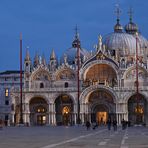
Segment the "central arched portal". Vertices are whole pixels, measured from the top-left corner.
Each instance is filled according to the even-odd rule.
[[[66,94],[64,94],[60,95],[55,101],[56,111],[56,121],[57,125],[72,125],[73,123],[73,102],[70,96]]]
[[[108,118],[109,114],[109,110],[107,106],[103,104],[98,104],[100,105],[96,105],[96,106],[93,110],[93,114],[96,115],[92,118],[95,118],[92,120],[96,120],[100,126],[101,125],[106,124],[106,122]]]
[[[46,125],[48,120],[47,121],[48,116],[47,111],[48,113],[48,105],[45,99],[38,97],[34,97],[36,98],[32,98],[29,105],[30,105],[30,121],[31,125]]]
[[[111,117],[111,120],[116,117],[115,112],[116,112],[115,107],[115,105],[113,97],[107,90],[101,89],[99,89],[94,91],[90,94],[89,99],[89,109],[91,113],[91,122],[97,122],[99,125],[106,124],[106,123],[109,117],[110,119]]]

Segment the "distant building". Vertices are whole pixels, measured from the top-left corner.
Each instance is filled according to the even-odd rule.
[[[79,70],[80,94],[79,98],[80,104],[80,115],[81,123],[84,123],[88,120],[92,122],[105,123],[108,118],[116,118],[118,123],[121,124],[121,119],[128,120],[133,124],[139,123],[148,125],[148,41],[139,33],[137,25],[133,22],[131,17],[130,22],[126,25],[124,30],[117,17],[117,23],[114,27],[114,32],[103,37],[99,36],[98,43],[93,51],[89,52],[80,46],[80,57],[79,61],[80,71]],[[30,57],[29,52],[27,51],[24,63],[23,82],[23,119],[24,123],[28,123],[30,125],[69,125],[77,123],[78,103],[78,92],[77,77],[78,61],[77,50],[75,43],[80,42],[80,41],[77,31],[73,43],[73,47],[65,51],[59,62],[57,59],[54,50],[51,53],[49,61],[47,63],[44,57],[41,57],[36,54],[33,63]],[[18,124],[20,119],[20,86],[19,71],[8,71],[0,73],[0,118],[7,121],[8,124]],[[138,33],[138,42],[137,46],[138,52],[138,68],[139,90],[138,99],[136,93],[136,33]]]

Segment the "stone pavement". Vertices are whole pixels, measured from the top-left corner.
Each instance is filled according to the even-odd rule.
[[[122,130],[120,126],[116,132],[114,132],[112,128],[110,132],[109,130],[108,132],[107,127],[100,127],[95,130],[90,129],[88,132],[84,126],[78,126],[66,127],[60,126],[62,127],[9,127],[5,128],[2,130],[0,130],[0,148],[79,148],[83,147],[88,148],[148,148],[148,128],[142,127],[132,127],[125,129],[127,130]]]

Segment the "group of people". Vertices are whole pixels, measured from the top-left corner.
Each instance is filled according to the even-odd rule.
[[[88,131],[91,127],[91,123],[88,121],[86,121],[86,127]],[[97,122],[94,122],[92,125],[92,129],[95,130],[98,126]]]
[[[111,125],[113,125],[114,132],[115,131],[117,131],[117,121],[114,117],[113,121],[111,121],[110,117],[107,121],[108,130],[111,130]]]
[[[121,125],[122,123],[122,128],[123,130],[127,128],[127,125],[129,128],[131,124],[130,121],[126,121],[123,119],[122,118]]]
[[[115,117],[112,121],[111,118],[108,118],[107,122],[106,123],[109,131],[110,130],[111,130],[112,125],[113,126],[113,130],[116,131],[117,131],[117,121]],[[121,124],[122,124],[122,128],[123,130],[126,129],[127,125],[129,127],[130,126],[130,122],[128,121],[124,121],[126,120],[122,119]],[[91,128],[91,124],[88,120],[85,125],[86,125],[86,129],[89,130]],[[96,122],[92,124],[92,129],[96,129],[98,126],[97,122]]]

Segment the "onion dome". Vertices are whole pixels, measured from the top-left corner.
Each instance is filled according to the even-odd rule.
[[[133,23],[134,22],[129,22],[125,27],[126,34],[127,33],[132,34],[136,34],[134,33],[138,32],[138,28],[137,24]]]
[[[119,20],[120,19],[117,19],[117,23],[114,27],[114,32],[118,32],[121,33],[123,29],[122,25],[120,25]]]
[[[119,33],[113,32],[115,33],[111,33],[107,35],[103,38],[103,43],[105,46],[107,50],[118,50],[120,51],[122,56],[124,55],[133,54],[131,53],[135,52],[136,46],[136,40],[132,35],[125,33]]]
[[[120,15],[121,11],[118,4],[117,6],[116,4],[116,10],[115,11],[117,18],[117,22],[115,26],[114,27],[114,32],[118,32],[121,33],[123,29],[122,25],[120,25]]]
[[[81,49],[81,44],[77,30],[77,25],[75,31],[76,31],[75,35],[74,40],[72,43],[72,47],[66,50],[61,58],[61,61],[63,64],[64,60],[64,56],[68,57],[67,58],[67,62],[70,66],[71,65],[75,64],[75,60],[76,60],[78,52],[77,54],[77,51],[79,47],[80,57],[81,61],[83,61],[84,56],[87,57],[89,56],[89,52],[86,50],[82,48]]]
[[[137,24],[133,23],[132,18],[132,13],[133,13],[131,8],[130,7],[129,13],[130,19],[129,23],[125,26],[125,29],[126,33],[132,34],[136,34],[134,33],[138,32],[138,28]]]
[[[70,66],[71,65],[75,64],[75,61],[77,57],[77,48],[70,48],[66,50],[61,58],[61,62],[63,63],[64,59],[65,54],[67,57],[67,62]],[[86,58],[87,56],[88,58],[89,52],[88,51],[82,48],[78,49],[80,50],[80,57],[82,61],[85,55]]]

